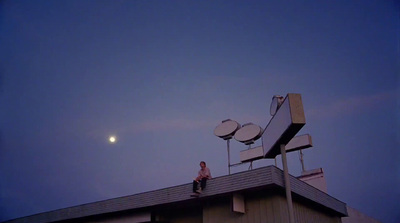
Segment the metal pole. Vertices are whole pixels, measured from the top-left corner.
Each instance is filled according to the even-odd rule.
[[[302,172],[306,171],[305,170],[304,162],[303,157],[303,153],[301,149],[300,151],[300,160],[302,167]]]
[[[230,176],[230,166],[231,168],[230,161],[230,139],[227,140],[227,145],[228,159],[228,173]]]
[[[295,223],[293,205],[291,193],[290,182],[289,178],[287,162],[285,146],[284,144],[281,144],[280,147],[282,159],[282,163],[284,172],[284,183],[285,185],[287,202],[289,214],[289,223]]]

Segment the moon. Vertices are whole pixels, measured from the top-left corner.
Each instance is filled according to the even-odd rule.
[[[116,143],[116,139],[117,141],[116,136],[110,136],[109,138],[109,142],[112,144]]]

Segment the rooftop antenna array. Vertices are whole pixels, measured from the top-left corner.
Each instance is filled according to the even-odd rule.
[[[302,149],[308,148],[312,147],[311,135],[307,135],[295,136],[306,123],[305,118],[301,95],[289,93],[285,97],[278,95],[273,95],[270,110],[271,119],[264,129],[252,123],[248,123],[241,126],[235,121],[229,119],[225,120],[215,128],[214,133],[217,136],[227,141],[228,161],[228,171],[230,175],[230,167],[238,164],[230,165],[230,155],[229,140],[234,136],[236,140],[249,146],[248,149],[240,152],[241,164],[249,162],[252,169],[252,161],[260,159],[275,159],[276,166],[276,156],[281,154],[287,202],[289,215],[289,222],[294,223],[294,215],[287,163],[286,153],[300,150],[302,167],[304,171],[304,166],[302,154]],[[262,138],[262,146],[251,148],[251,146],[258,138]]]

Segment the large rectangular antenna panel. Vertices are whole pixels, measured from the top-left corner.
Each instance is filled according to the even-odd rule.
[[[262,137],[262,142],[264,153],[264,158],[274,158],[280,154],[280,144],[287,144],[299,131],[306,123],[305,118],[303,106],[300,94],[289,93],[276,113],[271,119],[264,131]]]

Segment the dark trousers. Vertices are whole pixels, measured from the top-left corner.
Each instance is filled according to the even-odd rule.
[[[196,192],[198,189],[198,184],[200,183],[200,186],[203,191],[206,187],[207,178],[202,178],[200,181],[200,182],[198,182],[194,180],[193,183],[193,192]]]

